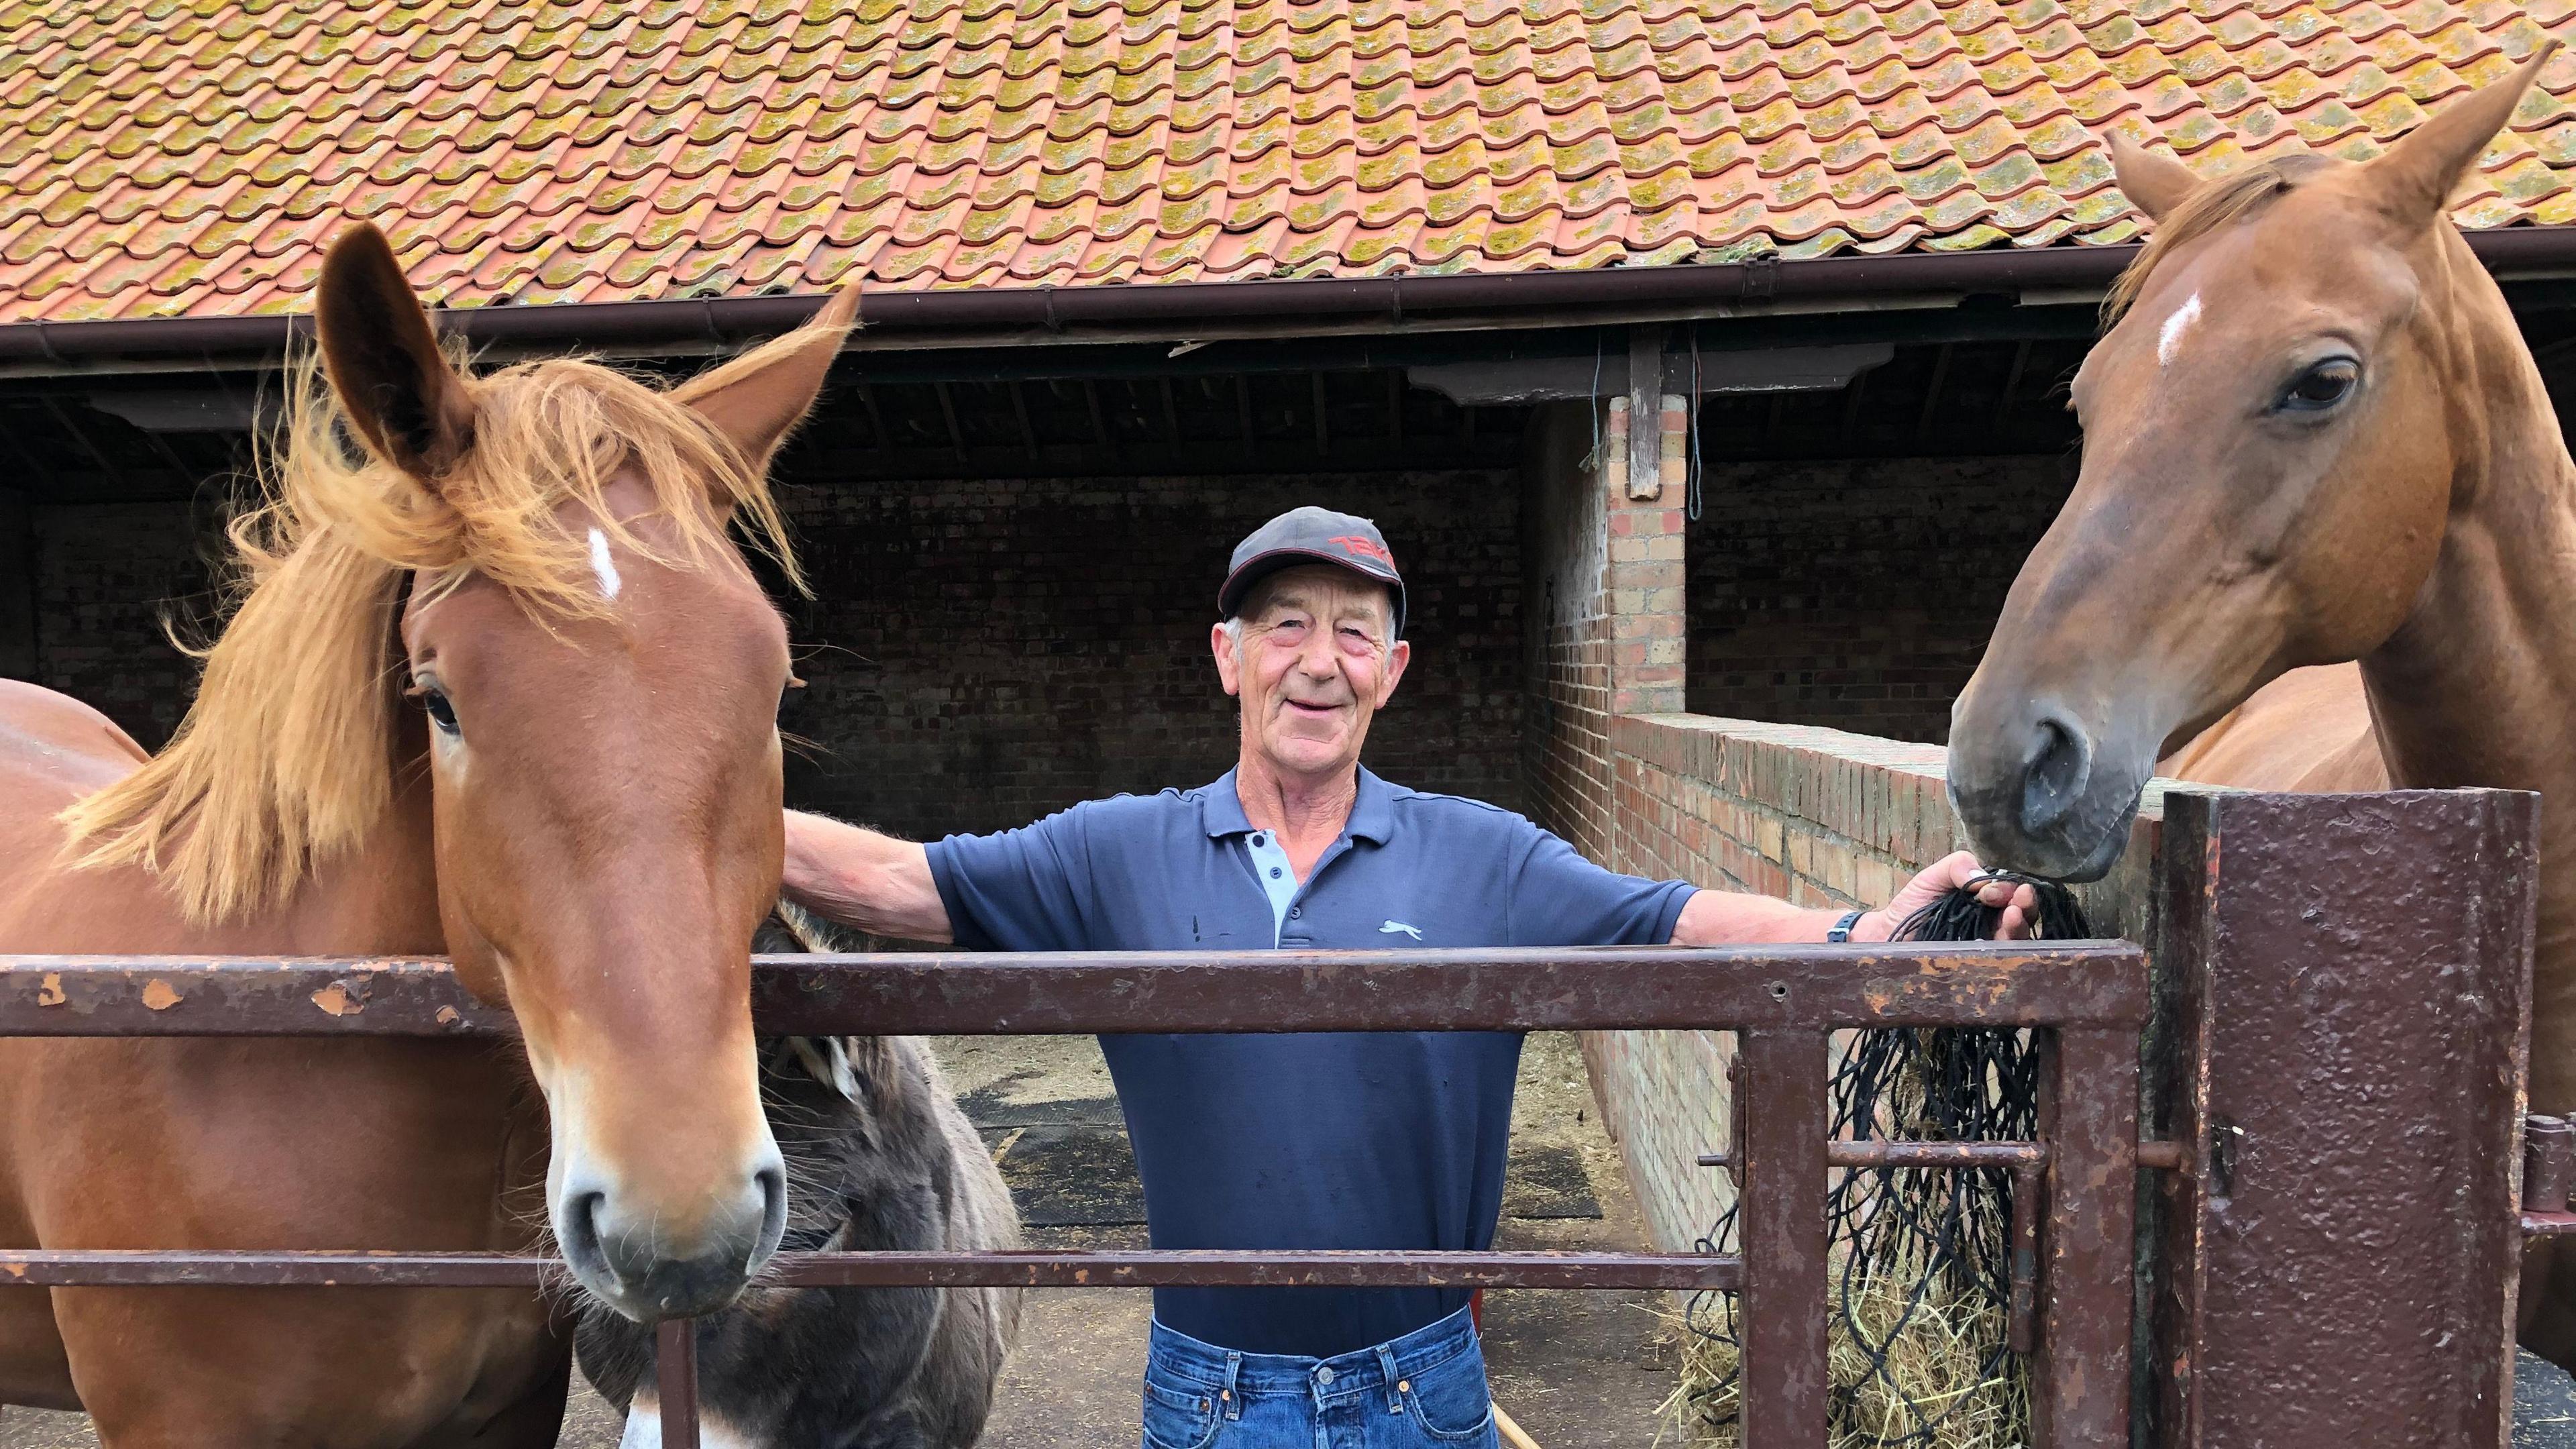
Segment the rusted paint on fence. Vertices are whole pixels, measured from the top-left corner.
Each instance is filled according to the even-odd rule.
[[[2144,955],[2127,942],[1778,947],[1697,951],[1671,948],[1054,955],[939,953],[759,958],[753,971],[755,1019],[765,1032],[965,1033],[1739,1028],[1748,1090],[1762,1102],[1744,1136],[1744,1259],[1710,1255],[1277,1252],[807,1254],[783,1258],[772,1276],[795,1284],[1072,1287],[1259,1285],[1736,1289],[1743,1293],[1745,1420],[1758,1445],[1822,1447],[1826,1428],[1827,1032],[1840,1027],[2037,1026],[2072,1038],[2133,1040],[2149,1009]],[[439,962],[0,957],[0,1035],[463,1035],[507,1032],[507,1018],[472,1001]],[[0,1251],[0,1285],[534,1285],[561,1271],[550,1260],[476,1255]],[[2115,1172],[2135,1145],[2094,1140],[2117,1129],[2137,1089],[2134,1060],[2095,1051],[2100,1075],[2061,1083],[2083,1171]],[[1864,1156],[2027,1168],[2059,1149],[2043,1144],[1844,1144]],[[2127,1365],[2126,1339],[2069,1330],[2044,1339],[2040,1352],[2099,1355],[2081,1377],[2115,1379]],[[2117,1296],[2128,1266],[2079,1251],[2058,1281],[2071,1294],[2078,1271],[2104,1272],[2095,1289]],[[2119,1231],[2078,1193],[2051,1220],[2051,1233]],[[686,1406],[677,1383],[665,1419]]]
[[[2105,1092],[2104,1083],[2135,1082],[2141,1044],[2135,1031],[2072,1028],[2041,1036],[2039,1130],[2052,1149],[2044,1177],[2046,1235],[2038,1291],[2041,1361],[2032,1374],[2032,1436],[2039,1449],[2127,1444],[2131,1415],[2132,1278],[2135,1244],[2137,1102],[2134,1093]]]
[[[2572,1187],[2576,1187],[2576,1127],[2559,1117],[2531,1113],[2524,1119],[2525,1161],[2521,1203],[2527,1213],[2566,1213]]]
[[[949,952],[756,957],[753,987],[755,1022],[769,1033],[1071,1034],[1149,1029],[1166,1032],[1516,1030],[1631,1028],[2139,1025],[2148,1011],[2142,951],[2125,942],[1682,949],[1640,948],[1065,954],[1047,956]],[[463,1034],[506,1033],[508,1014],[476,1002],[439,961],[0,956],[0,1036]]]
[[[1738,1233],[1747,1268],[1740,1306],[1742,1416],[1749,1441],[1766,1449],[1825,1449],[1828,1428],[1826,1146],[1830,1128],[1828,1038],[1821,1030],[1744,1031],[1738,1052],[1752,1099],[1745,1107],[1737,1150],[1743,1159]]]
[[[1741,1262],[1734,1257],[1680,1253],[1394,1251],[1229,1251],[1209,1250],[1073,1252],[1013,1250],[992,1253],[902,1252],[781,1254],[762,1274],[762,1281],[787,1286],[1107,1288],[1206,1286],[1429,1286],[1471,1288],[1737,1289],[1742,1278]],[[558,1258],[472,1253],[316,1253],[123,1250],[0,1250],[0,1286],[199,1286],[462,1287],[535,1286],[568,1280]]]
[[[2418,792],[2358,796],[2166,795],[2161,990],[2170,993],[2172,1051],[2153,1084],[2164,1136],[2194,1144],[2198,1172],[2162,1176],[2164,1238],[2153,1302],[2160,1391],[2153,1442],[2190,1449],[2340,1449],[2384,1443],[2418,1449],[2495,1449],[2507,1441],[2513,1305],[2521,1242],[2515,1185],[2536,887],[2537,797],[2507,791]]]
[[[2041,1244],[2040,1218],[2046,1180],[2043,1166],[2036,1164],[2014,1168],[2008,1245],[2007,1346],[2012,1352],[2029,1357],[2037,1351],[2037,1290]]]
[[[2046,1162],[2046,1145],[2036,1142],[1987,1141],[1965,1142],[1904,1140],[1900,1141],[1831,1139],[1826,1145],[1826,1162],[1831,1167],[1961,1170],[2021,1168]],[[1704,1167],[1731,1167],[1731,1152],[1698,1154],[1697,1165]]]
[[[695,1322],[683,1319],[662,1321],[655,1328],[655,1367],[662,1449],[699,1449],[698,1353]]]

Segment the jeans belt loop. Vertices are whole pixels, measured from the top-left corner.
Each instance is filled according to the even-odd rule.
[[[1380,1344],[1375,1351],[1379,1359],[1386,1392],[1389,1413],[1400,1415],[1403,1411],[1401,1392],[1402,1385],[1395,1357],[1386,1345]]]
[[[1229,1420],[1239,1420],[1241,1415],[1241,1400],[1237,1387],[1243,1354],[1236,1351],[1228,1351],[1223,1397],[1226,1407],[1225,1417]]]

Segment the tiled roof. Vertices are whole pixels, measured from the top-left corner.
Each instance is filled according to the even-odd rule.
[[[2200,166],[2296,144],[2358,155],[2505,68],[2549,31],[2576,40],[2576,0],[1356,0],[655,0],[420,0],[374,5],[318,0],[0,0],[0,322],[276,312],[302,308],[325,241],[348,217],[373,217],[392,234],[417,285],[451,306],[813,291],[854,278],[918,288],[1594,267],[1869,251],[2123,241],[2139,224],[2113,186],[2102,136],[2119,127],[2155,134]],[[2556,97],[2576,92],[2576,58],[2561,56],[2460,209],[2470,225],[2576,221],[2576,124]]]

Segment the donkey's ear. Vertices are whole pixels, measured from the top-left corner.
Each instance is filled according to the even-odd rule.
[[[2388,214],[2406,227],[2425,225],[2444,210],[2450,196],[2498,132],[2505,127],[2525,93],[2558,46],[2555,39],[2544,39],[2526,62],[2510,74],[2431,116],[2367,166],[2367,175]]]
[[[473,440],[474,407],[468,386],[440,351],[432,325],[381,231],[362,221],[337,238],[323,262],[317,296],[316,328],[326,372],[345,412],[377,456],[424,483],[432,483],[462,456]]]
[[[670,396],[695,411],[734,444],[754,467],[765,467],[772,453],[809,411],[856,317],[861,293],[854,283],[837,294],[804,326],[678,386]]]
[[[2150,151],[2124,134],[2115,132],[2111,138],[2111,151],[2117,185],[2129,201],[2153,220],[2161,221],[2200,184],[2197,176],[2176,159]]]

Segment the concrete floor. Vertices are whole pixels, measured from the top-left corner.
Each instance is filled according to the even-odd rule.
[[[942,1038],[935,1045],[971,1115],[998,1153],[1036,1247],[1144,1247],[1141,1204],[1105,1066],[1090,1038]],[[1484,1309],[1488,1359],[1498,1401],[1547,1449],[1647,1449],[1657,1441],[1657,1409],[1673,1382],[1658,1340],[1658,1293],[1522,1292],[1489,1293]],[[1062,1290],[1032,1294],[1019,1351],[1007,1369],[984,1444],[990,1449],[1085,1449],[1138,1443],[1138,1388],[1151,1295],[1141,1290]],[[1572,1037],[1541,1034],[1525,1050],[1514,1119],[1513,1155],[1498,1246],[1523,1250],[1643,1247],[1643,1232],[1614,1148],[1601,1131]],[[94,1449],[96,1441],[80,1416],[0,1408],[0,1449]],[[614,1449],[621,1425],[607,1406],[578,1384],[561,1441],[565,1449]]]

